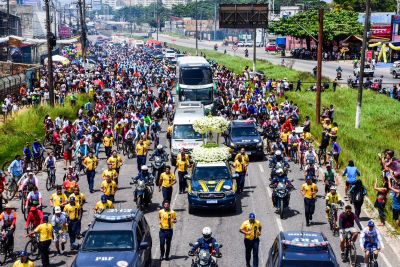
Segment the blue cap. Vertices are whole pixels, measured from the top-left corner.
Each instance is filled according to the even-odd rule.
[[[104,203],[108,202],[107,201],[107,197],[104,195],[101,196],[101,201]]]
[[[70,197],[70,202],[75,202],[75,197]]]
[[[21,251],[20,254],[21,257],[27,257],[28,256],[28,252],[26,251]]]
[[[369,220],[368,223],[369,228],[370,227],[374,227],[375,225],[373,220]]]
[[[249,219],[255,219],[255,214],[254,213],[250,213],[249,215]]]
[[[307,175],[306,180],[311,180],[312,179],[309,175],[308,177]]]
[[[46,222],[48,222],[49,218],[48,215],[44,215],[43,217],[43,221]]]

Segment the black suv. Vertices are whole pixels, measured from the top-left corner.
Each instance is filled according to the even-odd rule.
[[[226,145],[232,149],[232,156],[234,156],[240,152],[241,148],[244,148],[249,156],[254,156],[258,158],[264,158],[263,142],[261,137],[254,122],[250,120],[237,120],[231,122],[228,129],[227,133],[225,133],[225,139]]]
[[[269,267],[310,267],[308,266],[317,267],[337,267],[339,266],[334,253],[326,237],[321,233],[313,232],[291,231],[286,232],[280,232],[276,238],[269,252],[268,260],[266,266]]]
[[[108,209],[99,214],[96,214],[94,222],[90,225],[88,230],[84,234],[84,240],[72,265],[73,267],[116,266],[147,267],[151,267],[151,254],[152,240],[149,226],[144,217],[142,211],[131,209]]]

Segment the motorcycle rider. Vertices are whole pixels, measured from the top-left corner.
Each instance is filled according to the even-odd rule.
[[[336,68],[337,76],[335,77],[340,78],[341,78],[341,74],[343,70],[342,69],[339,65],[337,69]]]
[[[154,178],[152,174],[148,172],[148,167],[145,165],[144,164],[141,168],[141,172],[134,178],[132,178],[134,182],[130,184],[132,184],[137,182],[138,184],[142,182],[143,183],[146,185],[145,198],[143,198],[147,201],[148,200],[150,201],[152,197],[152,192],[151,187],[147,186],[149,184],[153,182],[154,180]],[[134,195],[134,200],[136,203],[137,197],[137,189],[139,186],[135,188]]]
[[[221,257],[221,253],[219,251],[219,244],[218,244],[216,239],[212,237],[212,232],[210,227],[204,227],[202,231],[203,236],[199,238],[192,248],[188,253],[189,256],[194,256],[196,251],[197,250],[206,249],[204,250],[209,250],[211,257],[212,262],[212,266],[216,266],[216,257]]]
[[[247,47],[244,51],[245,57],[248,57],[249,56],[248,52],[249,54]]]
[[[156,146],[158,147],[157,148],[150,157],[149,161],[153,160],[157,156],[161,157],[164,162],[168,161],[168,157],[169,157],[168,153],[166,152],[161,144],[160,144]]]
[[[360,239],[360,246],[362,251],[363,249],[365,254],[364,258],[364,262],[366,266],[367,265],[369,260],[370,252],[373,252],[375,260],[377,260],[379,252],[383,250],[384,249],[384,245],[382,241],[382,238],[377,228],[376,228],[373,220],[369,220],[368,222],[368,226],[364,228],[361,232]]]
[[[275,173],[276,175],[272,180],[270,184],[271,186],[275,188],[280,183],[284,183],[287,188],[291,188],[292,187],[292,183],[291,182],[288,178],[286,174],[284,172],[282,168],[278,168]],[[276,196],[277,198],[275,191],[273,191],[272,197],[272,201],[275,208],[276,206]]]

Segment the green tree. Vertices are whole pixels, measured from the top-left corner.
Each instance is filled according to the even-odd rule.
[[[317,40],[318,30],[318,10],[311,10],[302,12],[290,17],[282,19],[276,22],[270,23],[269,30],[275,34],[292,36],[298,38],[306,39],[308,49],[310,49],[310,41],[313,37]],[[324,19],[324,43],[325,45],[333,41],[339,41],[353,34],[361,34],[363,27],[358,21],[358,14],[354,12],[345,10],[334,10],[325,12]]]
[[[347,10],[351,10],[359,12],[361,11],[365,11],[365,0],[333,0],[333,4],[335,7]],[[396,0],[371,0],[371,10],[377,12],[392,12],[396,10]]]

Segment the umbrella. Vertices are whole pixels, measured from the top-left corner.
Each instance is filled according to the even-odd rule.
[[[68,59],[62,56],[58,55],[56,55],[52,56],[53,63],[54,62],[59,62],[65,65],[69,64],[71,62]],[[48,58],[45,59],[45,64],[47,64]]]

